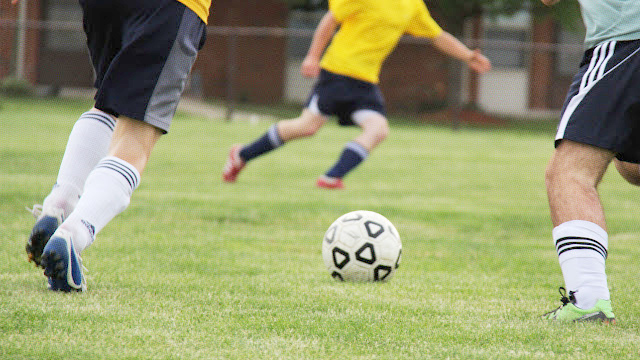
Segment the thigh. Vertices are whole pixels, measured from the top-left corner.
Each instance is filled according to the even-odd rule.
[[[632,163],[623,161],[617,159],[614,161],[617,170],[624,179],[631,184],[638,186],[640,186],[640,165],[636,163]]]

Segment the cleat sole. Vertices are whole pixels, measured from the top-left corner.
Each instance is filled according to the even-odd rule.
[[[43,250],[49,240],[59,225],[58,221],[55,217],[49,216],[45,216],[36,223],[30,235],[25,248],[29,262],[34,262],[36,266],[44,267],[41,263]]]

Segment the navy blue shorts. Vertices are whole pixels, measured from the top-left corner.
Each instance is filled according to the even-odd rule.
[[[376,84],[333,73],[322,69],[313,90],[306,103],[306,107],[315,113],[326,116],[336,115],[339,120],[339,124],[344,126],[355,125],[352,115],[357,111],[362,110],[371,110],[386,116],[384,100],[381,92]]]
[[[592,49],[586,51],[579,71],[574,79],[564,104],[555,143],[557,147],[562,138],[594,146],[615,152],[618,159],[629,162],[640,163],[640,39],[631,41],[615,41],[605,42]]]
[[[95,85],[97,89],[95,107],[116,116],[122,115],[151,124],[166,133],[169,129],[171,121],[198,51],[204,44],[206,36],[206,27],[203,21],[191,10],[177,0],[79,0],[83,10],[83,24],[91,59],[96,75]]]

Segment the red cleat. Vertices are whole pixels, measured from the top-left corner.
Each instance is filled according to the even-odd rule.
[[[324,176],[322,176],[318,178],[316,183],[317,187],[327,189],[343,189],[344,185],[342,179],[340,178],[329,177],[322,175]]]
[[[243,169],[245,165],[245,161],[240,157],[239,153],[242,147],[241,145],[233,145],[230,150],[227,161],[223,170],[223,181],[226,182],[231,183],[235,182],[239,172]]]

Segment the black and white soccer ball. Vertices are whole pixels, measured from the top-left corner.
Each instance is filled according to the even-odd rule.
[[[329,272],[333,278],[343,281],[387,281],[392,278],[400,264],[402,248],[400,237],[394,225],[384,216],[372,211],[358,210],[343,215],[333,222],[325,234],[322,247],[323,260]]]

